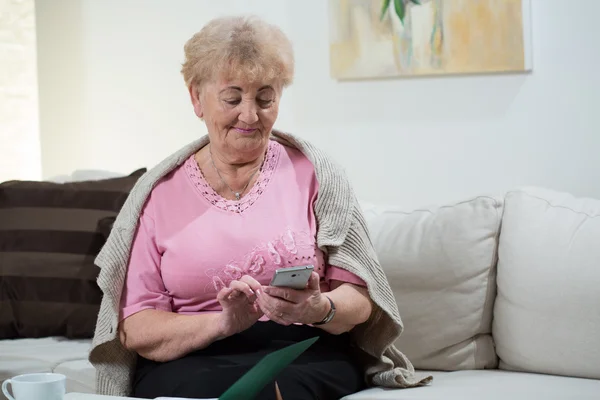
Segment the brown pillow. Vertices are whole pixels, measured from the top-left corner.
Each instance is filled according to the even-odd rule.
[[[100,221],[113,218],[117,215],[133,186],[146,169],[140,169],[125,177],[93,181],[58,183],[30,181],[11,181],[0,184],[0,339],[64,336],[71,338],[92,337],[101,298],[101,292],[96,283],[99,268],[93,264],[95,257],[105,242],[107,233],[98,231]]]

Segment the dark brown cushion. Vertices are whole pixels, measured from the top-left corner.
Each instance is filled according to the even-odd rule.
[[[63,336],[74,338],[92,337],[94,330],[102,292],[95,283],[99,270],[94,264],[95,257],[105,242],[111,226],[105,224],[117,215],[133,186],[146,169],[141,169],[125,177],[93,181],[58,183],[32,181],[11,181],[0,184],[0,339]]]

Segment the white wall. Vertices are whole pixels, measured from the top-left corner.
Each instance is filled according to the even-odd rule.
[[[34,0],[8,1],[0,1],[0,182],[13,179],[41,179],[40,144],[38,118],[38,90],[36,60],[36,43]]]
[[[278,128],[295,132],[323,147],[347,168],[361,199],[412,206],[442,202],[484,192],[500,192],[519,185],[537,185],[600,198],[600,122],[596,114],[600,103],[599,54],[597,41],[600,31],[595,19],[600,13],[599,0],[578,0],[568,4],[563,0],[532,0],[533,74],[335,82],[329,76],[328,43],[328,5],[326,0],[228,0],[102,0],[37,0],[43,164],[45,178],[79,168],[99,168],[128,172],[142,165],[151,166],[168,154],[206,131],[194,116],[179,72],[183,43],[209,19],[227,13],[252,12],[280,25],[296,45],[297,69],[296,82],[284,96]]]

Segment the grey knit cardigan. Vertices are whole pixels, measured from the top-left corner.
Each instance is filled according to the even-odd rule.
[[[419,378],[409,360],[393,345],[403,328],[396,302],[386,277],[379,263],[357,200],[343,171],[327,156],[308,142],[289,134],[273,131],[272,139],[301,151],[313,163],[320,188],[315,206],[316,218],[318,222],[317,245],[327,254],[328,262],[355,274],[366,282],[370,296],[374,303],[374,310],[368,321],[354,328],[352,332],[353,338],[365,355],[365,379],[369,385],[397,388],[420,386],[431,382],[431,376]],[[147,198],[157,183],[165,176],[179,166],[189,157],[209,142],[206,136],[174,153],[141,177],[135,185],[116,219],[110,236],[94,262],[101,268],[97,281],[103,293],[89,360],[96,369],[97,393],[106,395],[125,396],[130,393],[132,376],[137,355],[123,347],[118,337],[119,306],[132,244],[140,215]]]

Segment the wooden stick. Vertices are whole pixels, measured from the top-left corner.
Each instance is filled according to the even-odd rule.
[[[282,396],[279,389],[277,382],[275,384],[276,395],[276,399],[279,400],[283,400]]]

